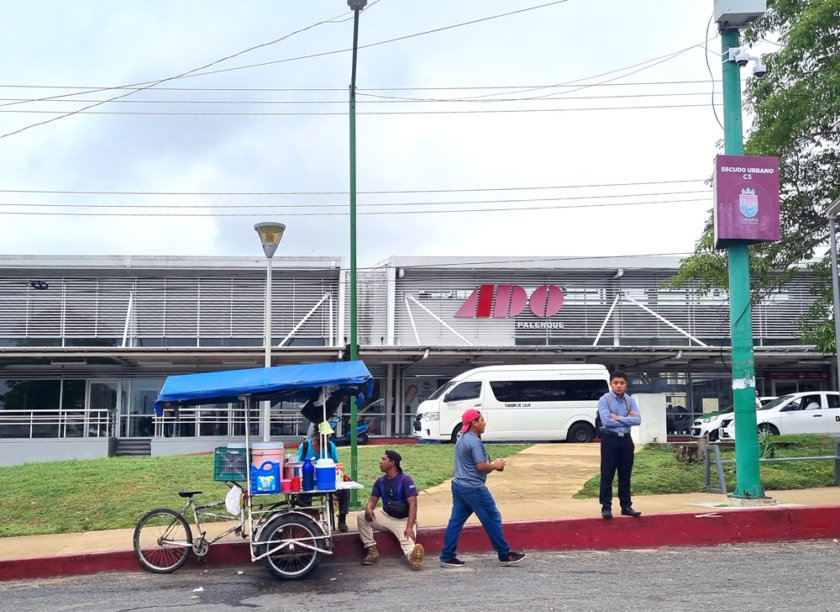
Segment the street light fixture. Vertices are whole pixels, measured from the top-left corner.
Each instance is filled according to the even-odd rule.
[[[271,260],[281,240],[286,227],[283,223],[263,222],[254,225],[254,229],[258,232],[267,261],[267,267],[264,312],[264,335],[265,357],[265,368],[271,367],[271,348],[272,342],[271,327],[272,271]],[[270,442],[270,401],[264,401],[262,418],[263,434],[263,441]]]

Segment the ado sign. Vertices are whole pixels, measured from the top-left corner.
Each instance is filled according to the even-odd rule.
[[[504,318],[515,317],[523,311],[526,305],[529,305],[531,313],[537,317],[544,318],[551,317],[561,309],[564,299],[564,295],[561,289],[553,285],[543,285],[534,290],[529,299],[525,290],[519,285],[501,285],[485,284],[476,288],[459,309],[454,317],[467,318]]]

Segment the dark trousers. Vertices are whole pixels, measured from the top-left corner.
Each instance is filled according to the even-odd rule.
[[[612,485],[616,470],[618,474],[618,495],[621,507],[626,508],[631,507],[631,475],[634,459],[634,444],[629,434],[622,437],[613,434],[603,433],[601,441],[601,464],[600,491],[599,498],[602,508],[611,508],[612,500]]]

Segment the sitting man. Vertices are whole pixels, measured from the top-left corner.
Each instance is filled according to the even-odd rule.
[[[398,540],[404,554],[414,570],[421,569],[424,552],[423,545],[416,543],[417,527],[417,490],[413,479],[401,470],[401,455],[392,450],[386,450],[380,460],[379,466],[384,475],[377,479],[363,513],[356,516],[359,534],[367,553],[361,564],[372,565],[380,559],[374,538],[373,529],[392,532]],[[382,511],[377,513],[375,509],[380,498],[384,501]]]
[[[321,454],[320,437],[316,430],[312,436],[301,444],[298,450],[298,457],[299,461],[304,461],[307,457],[313,462],[322,456]],[[338,529],[342,532],[348,532],[348,527],[346,521],[350,500],[350,491],[346,489],[338,490],[333,494],[337,500],[339,508],[338,521]],[[326,457],[332,459],[336,464],[340,463],[337,450],[334,444],[330,441],[328,445]],[[305,504],[310,504],[311,497],[307,496],[301,495],[301,502]]]

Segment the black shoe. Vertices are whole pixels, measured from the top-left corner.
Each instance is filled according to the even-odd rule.
[[[338,525],[338,530],[341,532],[347,532],[349,528],[348,527],[345,516],[339,516]]]
[[[626,507],[621,509],[621,514],[627,516],[637,517],[641,516],[642,513],[633,509],[632,507]]]
[[[603,509],[602,510],[602,518],[605,519],[611,519],[614,517],[610,508],[605,508]]]
[[[461,567],[465,566],[465,563],[456,557],[451,558],[446,560],[441,560],[441,567]]]
[[[519,562],[526,557],[525,553],[511,551],[505,559],[500,559],[500,563],[504,565],[509,566]]]

